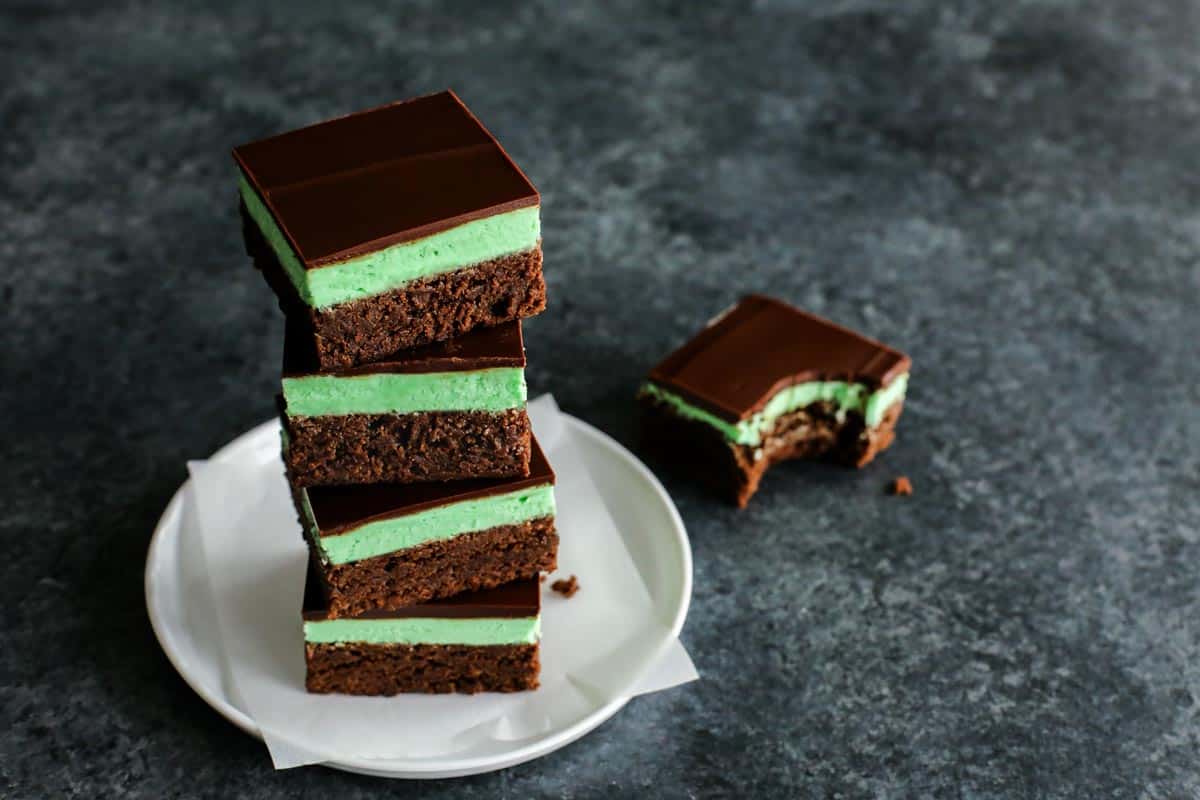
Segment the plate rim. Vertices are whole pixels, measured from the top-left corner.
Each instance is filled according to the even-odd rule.
[[[506,768],[538,758],[574,742],[615,715],[633,696],[619,696],[564,729],[502,754],[454,760],[449,759],[426,766],[430,759],[349,759],[320,762],[324,766],[370,776],[411,779],[435,779],[485,773]],[[178,529],[185,491],[191,481],[190,475],[175,491],[156,523],[148,546],[144,571],[144,596],[150,624],[160,648],[185,683],[215,711],[246,733],[262,740],[262,732],[250,717],[230,700],[205,686],[188,670],[159,608],[159,590],[155,581],[155,567],[163,557],[158,554],[169,528]],[[658,661],[681,632],[690,604],[693,582],[693,565],[690,541],[679,511],[655,474],[625,446],[596,427],[565,412],[559,411],[567,429],[583,435],[614,452],[654,490],[673,525],[674,541],[680,560],[682,580],[669,631],[643,669],[643,674]],[[208,460],[226,460],[251,440],[278,426],[278,419],[269,419],[233,438],[210,456]]]

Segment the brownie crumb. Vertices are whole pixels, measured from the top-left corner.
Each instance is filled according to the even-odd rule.
[[[889,490],[892,495],[903,496],[909,496],[913,494],[913,486],[907,477],[903,476],[899,476],[894,479],[890,485]]]
[[[552,590],[561,594],[567,598],[571,598],[579,589],[579,585],[576,576],[572,574],[568,579],[555,581],[551,586]]]

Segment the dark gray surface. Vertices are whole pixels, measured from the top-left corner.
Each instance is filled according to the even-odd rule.
[[[6,2],[0,12],[0,260],[4,316],[0,518],[7,597],[0,618],[0,795],[15,797],[709,797],[1195,797],[1200,790],[1200,323],[1197,4],[1186,2],[842,2],[564,5],[481,3],[468,14],[439,7],[306,2],[273,14],[232,2],[165,11],[160,4]],[[745,513],[722,507],[682,481],[666,480],[688,524],[695,553],[695,594],[684,637],[704,680],[638,701],[585,739],[542,760],[493,775],[417,787],[310,768],[275,774],[264,750],[193,696],[157,648],[143,610],[140,573],[151,526],[193,459],[271,415],[282,329],[271,296],[240,250],[230,145],[320,118],[450,85],[456,88],[542,189],[550,311],[527,326],[532,391],[553,391],[565,409],[632,444],[631,396],[644,369],[744,290],[768,290],[908,350],[917,364],[897,446],[861,474],[800,465],[776,469]],[[914,480],[916,497],[890,498],[882,487],[901,472]]]

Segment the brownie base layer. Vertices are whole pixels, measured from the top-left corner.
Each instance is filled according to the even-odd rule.
[[[669,406],[652,399],[642,398],[642,440],[647,450],[660,459],[683,468],[739,507],[744,507],[756,491],[764,474],[773,464],[792,459],[819,460],[854,467],[863,467],[893,443],[895,425],[902,410],[902,401],[893,405],[874,429],[868,429],[861,414],[850,412],[839,421],[835,406],[825,402],[813,404],[781,417],[758,448],[734,444],[712,426],[677,415]]]
[[[320,564],[319,571],[325,586],[329,617],[352,616],[375,610],[390,610],[460,593],[494,587],[515,580],[532,577],[556,569],[558,539],[553,518],[543,518],[515,525],[500,526],[346,564]]]
[[[529,475],[531,427],[525,408],[498,412],[423,412],[408,414],[358,414],[333,416],[287,417],[283,420],[289,439],[284,461],[293,482],[299,486],[448,481],[476,478],[525,477]]]
[[[274,253],[243,205],[241,209],[246,250],[279,298],[283,313],[304,322],[313,336],[321,370],[343,368],[388,357],[408,348],[456,337],[475,329],[536,315],[545,309],[546,297],[540,241],[533,249],[486,261],[455,271],[415,281],[393,291],[317,310],[303,303]]]
[[[449,693],[514,692],[537,688],[540,668],[538,644],[472,646],[456,645],[396,645],[356,643],[306,644],[306,689],[312,693],[338,693],[358,695],[393,695],[401,693]]]

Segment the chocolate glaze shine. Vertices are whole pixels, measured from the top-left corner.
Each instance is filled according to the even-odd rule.
[[[321,537],[344,534],[367,523],[416,513],[448,504],[487,497],[554,483],[555,475],[535,437],[531,437],[530,474],[525,478],[474,479],[451,482],[308,487],[307,491],[310,505]]]
[[[454,339],[407,350],[389,360],[369,363],[343,369],[322,372],[319,368],[311,331],[303,321],[290,317],[286,326],[282,371],[283,377],[299,377],[316,374],[347,376],[375,374],[414,374],[464,371],[527,366],[521,324],[518,320],[487,328],[481,328]]]
[[[648,376],[651,381],[681,395],[732,423],[749,417],[760,410],[780,389],[812,380],[861,382],[874,391],[908,370],[912,362],[905,354],[857,333],[775,299],[760,295],[750,295],[656,366]]]
[[[253,189],[257,192],[308,270],[397,244],[422,238],[473,220],[540,203],[537,191],[490,133],[451,90],[338,118],[234,148],[233,156]]]

